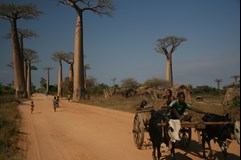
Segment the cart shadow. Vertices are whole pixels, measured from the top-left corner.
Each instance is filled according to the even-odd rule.
[[[196,141],[195,140],[191,140],[189,146],[186,148],[184,148],[179,145],[176,146],[176,149],[180,149],[181,150],[185,152],[184,154],[179,152],[176,150],[175,151],[175,155],[178,160],[193,160],[188,155],[192,154],[190,155],[203,159],[203,152],[202,145]],[[221,151],[219,151],[213,150],[213,156],[208,158],[210,159],[219,160],[223,159],[223,155]],[[239,160],[240,158],[240,157],[232,153],[228,153],[227,158],[228,159],[235,160]],[[169,154],[162,158],[162,160],[171,160],[172,158],[170,154]],[[206,150],[206,151],[210,149],[208,148],[204,149]]]

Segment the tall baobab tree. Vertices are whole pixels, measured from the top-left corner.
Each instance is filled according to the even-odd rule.
[[[66,52],[62,51],[57,51],[53,53],[52,56],[52,60],[59,62],[59,66],[58,79],[58,91],[57,95],[60,96],[62,96],[62,88],[61,86],[63,77],[62,79],[62,60],[66,59]]]
[[[54,69],[51,67],[46,67],[42,69],[47,70],[47,77],[46,90],[46,94],[49,94],[49,82],[50,80],[49,71]]]
[[[234,79],[234,85],[238,85],[238,79],[241,77],[238,75],[234,75],[229,78],[232,78]]]
[[[173,86],[173,78],[172,61],[172,56],[177,47],[183,42],[186,41],[186,38],[173,36],[169,36],[162,39],[158,39],[157,42],[157,47],[155,48],[156,52],[157,52],[166,56],[166,79],[169,83],[170,81],[171,86]],[[168,50],[169,48],[169,52]]]
[[[19,40],[20,50],[21,56],[25,56],[23,55],[24,45],[24,39],[29,39],[33,37],[37,37],[37,34],[28,29],[22,29],[18,28],[17,30],[18,32],[18,36]],[[27,62],[25,58],[23,58],[24,62],[23,61],[24,69],[24,76],[25,82],[27,85]],[[7,34],[6,37],[7,39],[11,39],[11,32]]]
[[[217,89],[220,90],[220,84],[222,81],[222,79],[215,79],[215,81],[217,84]]]
[[[27,89],[26,87],[28,99],[29,98],[31,97],[31,69],[36,69],[36,67],[34,67],[30,64],[35,63],[39,61],[39,58],[36,51],[32,49],[26,48],[25,47],[23,51],[24,57],[24,59],[27,65],[27,76],[26,74],[27,79],[26,83]]]
[[[74,73],[73,94],[73,100],[79,100],[84,97],[85,92],[84,89],[84,59],[83,38],[83,15],[84,11],[91,11],[100,15],[111,15],[111,14],[114,9],[111,0],[58,0],[61,4],[67,5],[71,7],[76,11],[77,15],[75,30],[74,54]]]
[[[22,53],[23,55],[24,53],[23,54],[24,47],[24,39],[29,39],[33,37],[37,37],[37,34],[31,31],[32,30],[24,29],[18,29],[18,36],[20,45],[20,49]],[[28,63],[25,58],[24,56],[24,76],[26,84],[27,82],[27,74],[28,70],[27,65],[28,67]]]
[[[26,90],[26,86],[24,78],[23,59],[23,57],[21,53],[21,50],[18,37],[17,24],[17,20],[21,19],[32,19],[38,16],[42,13],[41,11],[37,9],[37,7],[32,4],[22,4],[4,3],[0,3],[0,18],[4,19],[9,21],[11,25],[11,30],[13,53],[13,61],[14,73],[15,93],[16,97],[21,97],[22,99],[25,95]]]
[[[66,59],[63,59],[65,62],[69,64],[69,81],[73,81],[73,66],[74,62],[73,57],[73,52],[68,52],[70,53],[66,53],[65,58]]]

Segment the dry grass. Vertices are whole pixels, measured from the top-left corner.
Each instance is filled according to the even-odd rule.
[[[19,105],[19,101],[13,96],[0,96],[0,159],[5,160],[18,160],[22,159],[21,157],[21,153],[19,149],[16,145],[18,140],[19,132],[19,124],[18,122],[20,118],[20,113],[17,107]]]
[[[154,100],[150,98],[146,97],[142,96],[144,97],[139,96],[126,98],[121,96],[113,96],[107,99],[104,99],[104,97],[92,98],[89,100],[81,100],[80,103],[83,103],[102,107],[107,108],[125,111],[128,112],[135,113],[136,109],[140,104],[142,100],[147,100],[147,101],[149,105],[153,105],[156,109],[160,107],[164,102],[163,98],[159,100]],[[203,101],[196,101],[194,96],[192,102],[192,106],[206,112],[220,114],[218,115],[223,115],[226,113],[231,113],[234,118],[239,120],[240,118],[240,114],[239,116],[240,110],[240,106],[236,107],[231,107],[223,106],[222,104],[224,97],[225,96],[218,96],[202,95],[203,99]],[[190,111],[190,115],[192,115],[194,121],[195,120],[200,120],[200,119],[203,115],[204,114],[200,114]]]

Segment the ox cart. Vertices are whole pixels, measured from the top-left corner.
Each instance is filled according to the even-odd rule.
[[[136,112],[133,123],[133,136],[135,144],[138,149],[146,148],[147,147],[151,147],[151,144],[148,133],[149,125],[149,121],[151,117],[151,110],[153,110],[153,107],[143,108],[139,108],[139,106],[136,110]],[[225,124],[232,123],[234,122],[198,122],[184,121],[182,122],[181,123],[181,129],[179,133],[180,139],[180,145],[184,148],[188,147],[191,141],[192,129],[193,128],[197,131],[198,137],[198,141],[200,144],[201,140],[201,136],[200,134],[201,130],[205,128],[207,124],[208,125],[221,125]],[[165,123],[159,123],[158,125],[159,127],[163,127],[167,124]]]

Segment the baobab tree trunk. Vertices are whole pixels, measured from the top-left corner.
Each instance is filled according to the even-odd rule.
[[[84,68],[83,43],[83,21],[82,12],[78,12],[77,17],[75,29],[75,33],[74,52],[74,73],[73,92],[73,100],[80,100],[84,95]]]
[[[173,86],[173,80],[172,65],[172,57],[170,56],[168,57],[166,57],[166,79],[169,83],[170,81],[171,86]]]
[[[69,81],[73,81],[73,64],[72,62],[69,66]]]
[[[17,33],[17,29],[16,20],[11,20],[11,30],[12,36],[13,54],[13,63],[14,71],[15,93],[16,97],[24,98],[25,96],[26,88],[24,76],[23,61],[23,56],[21,54],[19,42]]]
[[[27,62],[28,64],[27,60],[24,60],[24,76],[25,82],[27,85],[27,80],[28,70],[28,66]]]
[[[27,68],[28,73],[27,76],[27,93],[29,99],[31,96],[31,64],[29,61]]]
[[[62,63],[60,60],[59,64],[60,66],[59,67],[58,80],[58,94],[56,95],[61,96],[62,96],[62,86],[61,88],[62,81]]]

